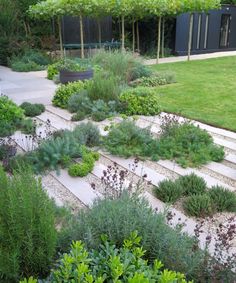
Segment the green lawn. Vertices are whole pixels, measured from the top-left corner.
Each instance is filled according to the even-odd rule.
[[[152,66],[153,69],[163,71],[172,71],[176,73],[177,82],[178,83],[158,88],[161,98],[161,104],[164,111],[180,114],[183,116],[201,121],[216,126],[236,131],[236,56],[234,57],[228,57],[198,61],[164,64]]]

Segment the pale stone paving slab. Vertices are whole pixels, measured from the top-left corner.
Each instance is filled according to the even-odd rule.
[[[60,170],[60,175],[57,175],[54,171],[52,174],[55,179],[56,179],[79,199],[86,205],[88,206],[92,205],[95,199],[102,196],[97,192],[96,192],[92,189],[90,184],[83,180],[83,178],[74,178],[70,176],[66,170]]]
[[[198,176],[204,178],[204,179],[206,182],[208,187],[216,186],[217,185],[222,186],[230,190],[231,191],[236,191],[236,188],[234,188],[212,177],[201,172],[196,169],[192,168],[186,168],[186,169],[181,167],[177,164],[171,161],[165,160],[161,160],[157,162],[157,163],[166,168],[170,170],[175,172],[181,176],[188,175],[192,173],[194,173]]]
[[[210,163],[204,166],[205,167],[219,174],[227,177],[235,181],[236,181],[236,170],[234,169],[219,163],[213,162]]]
[[[225,156],[225,160],[231,162],[231,163],[235,163],[236,165],[236,155],[232,154],[228,154]]]

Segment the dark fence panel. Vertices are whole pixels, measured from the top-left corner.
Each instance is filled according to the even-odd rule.
[[[63,43],[66,44],[78,44],[81,42],[80,39],[80,25],[79,18],[77,17],[71,17],[67,16],[63,18],[62,27],[63,25]],[[84,43],[98,43],[99,41],[98,30],[98,25],[96,20],[89,18],[85,18],[83,19],[84,29]],[[108,41],[112,41],[112,19],[111,17],[107,17],[101,20],[102,38],[102,42]]]

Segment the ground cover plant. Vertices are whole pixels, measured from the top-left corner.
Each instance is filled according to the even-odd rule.
[[[224,149],[215,145],[211,136],[206,131],[199,128],[188,122],[180,123],[174,120],[166,119],[162,125],[162,132],[158,138],[154,138],[151,134],[150,130],[146,129],[142,129],[135,125],[135,123],[130,121],[124,121],[119,124],[112,127],[108,135],[104,139],[104,146],[112,154],[126,157],[135,156],[150,158],[154,160],[163,159],[167,159],[174,160],[183,167],[196,167],[211,161],[221,161],[224,157]]]
[[[178,83],[159,88],[160,98],[160,102],[164,111],[176,113],[189,118],[194,119],[216,126],[236,131],[236,122],[235,111],[236,97],[234,92],[236,84],[234,78],[236,57],[226,57],[224,58],[210,59],[206,60],[176,63],[153,66],[153,70],[159,72],[168,71],[175,72]],[[222,70],[227,73],[222,80]]]
[[[165,180],[159,183],[157,187],[154,188],[154,193],[156,197],[163,201],[167,203],[174,203],[181,199],[182,205],[185,212],[190,216],[203,217],[211,216],[218,212],[236,212],[236,194],[223,187],[215,186],[208,188],[206,183],[204,179],[192,173],[192,174],[180,177],[174,181],[169,180]]]
[[[38,276],[39,273],[42,277],[47,275],[55,253],[56,243],[56,236],[54,210],[54,204],[48,197],[46,193],[43,189],[40,180],[36,179],[28,168],[21,168],[21,171],[14,173],[13,177],[8,177],[1,167],[0,168],[0,233],[1,240],[0,243],[0,277],[3,282],[18,282],[21,277]]]

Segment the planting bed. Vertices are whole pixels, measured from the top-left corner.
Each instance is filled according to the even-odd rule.
[[[187,175],[193,173],[203,178],[209,187],[219,185],[231,191],[236,192],[236,134],[228,131],[218,129],[196,122],[201,128],[208,130],[217,145],[224,146],[226,154],[223,162],[219,163],[212,162],[199,168],[183,168],[174,162],[169,160],[149,161],[139,161],[137,167],[134,171],[134,158],[126,159],[110,155],[105,150],[100,151],[100,159],[95,164],[93,171],[83,178],[76,178],[70,177],[66,170],[61,170],[59,175],[53,172],[43,177],[43,183],[50,196],[54,197],[59,204],[66,203],[76,209],[86,206],[90,206],[94,199],[103,195],[104,191],[101,185],[101,179],[104,171],[115,162],[120,170],[127,170],[128,173],[126,177],[127,181],[137,183],[144,174],[146,174],[148,183],[146,182],[144,194],[147,198],[154,209],[161,211],[165,210],[166,204],[156,198],[153,194],[152,189],[152,185],[157,185],[161,181],[168,179],[174,180],[181,176]],[[71,122],[71,114],[64,110],[56,108],[52,106],[46,106],[46,112],[37,117],[38,122],[42,124],[40,129],[43,133],[43,128],[48,119],[51,121],[51,130],[67,129],[71,130],[82,122]],[[178,202],[176,204],[169,206],[170,211],[175,215],[172,222],[175,226],[180,220],[186,224],[184,230],[190,234],[194,234],[194,227],[201,220],[186,216]],[[217,213],[210,219],[206,219],[204,226],[205,233],[201,237],[204,246],[205,237],[208,231],[214,232],[219,222],[226,223],[228,219],[235,215],[234,213]],[[160,126],[160,116],[150,117],[140,117],[136,120],[136,124],[141,127],[151,126],[151,130],[155,136],[159,134]],[[102,122],[94,122],[99,128],[102,135],[107,135],[109,131],[103,130],[112,124],[121,122],[123,118],[117,117],[111,120],[105,120]],[[18,138],[19,145],[23,148],[22,138]],[[233,246],[232,253],[236,248],[236,241]],[[165,116],[165,113],[160,114]],[[91,184],[95,185],[93,188]]]

